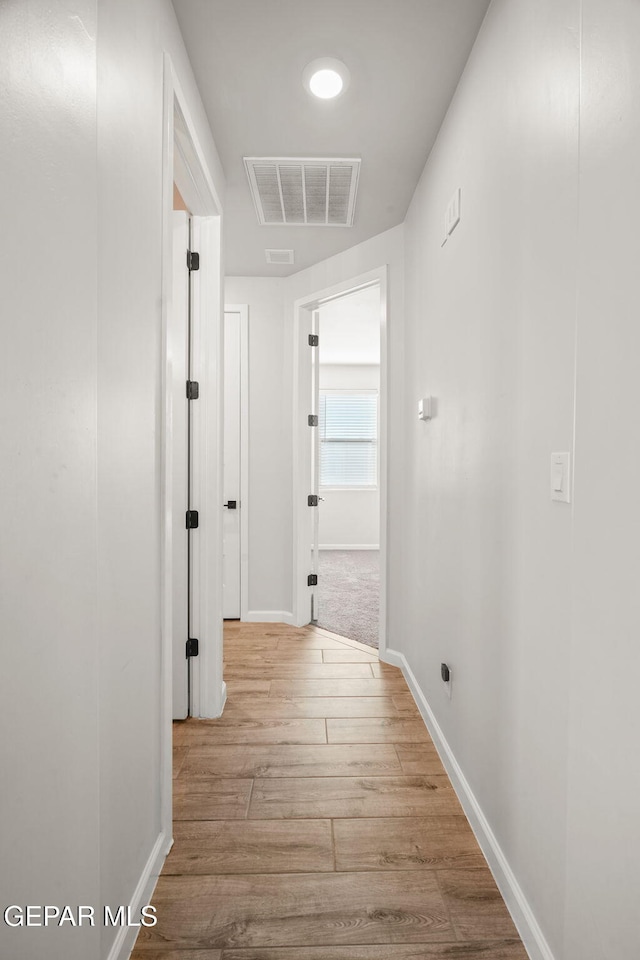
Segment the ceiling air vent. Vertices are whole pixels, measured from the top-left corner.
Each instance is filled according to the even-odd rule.
[[[263,225],[314,226],[353,226],[355,206],[360,163],[360,159],[252,158],[244,158],[244,160],[259,222]]]
[[[294,251],[291,249],[265,249],[266,261],[269,264],[294,264]]]

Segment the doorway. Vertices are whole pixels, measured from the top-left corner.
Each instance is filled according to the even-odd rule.
[[[224,706],[225,690],[222,673],[222,566],[220,505],[222,492],[222,407],[221,204],[185,98],[168,53],[164,59],[163,186],[162,353],[158,358],[162,385],[157,398],[162,417],[158,448],[161,477],[162,521],[161,564],[162,699],[161,704],[162,809],[163,834],[169,844],[172,832],[172,717],[220,717]]]
[[[332,632],[377,648],[379,640],[379,595],[380,499],[379,492],[380,308],[379,284],[375,284],[320,304],[317,312],[319,412],[317,435],[318,484],[319,500],[317,514],[318,573],[316,623]]]
[[[221,230],[220,203],[212,183],[177,79],[168,56],[165,60],[165,150],[164,173],[165,247],[163,296],[165,335],[163,454],[164,461],[163,630],[166,640],[165,674],[163,680],[169,716],[216,717],[222,712],[225,691],[222,675],[222,553],[221,549],[222,359],[223,338],[222,333],[220,249]]]
[[[294,505],[295,555],[293,595],[296,626],[311,622],[330,631],[384,650],[386,642],[386,521],[387,511],[386,404],[386,268],[381,269],[295,303],[294,386]]]

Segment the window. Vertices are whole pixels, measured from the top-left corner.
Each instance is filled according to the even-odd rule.
[[[378,391],[320,390],[319,428],[320,446],[320,487],[376,487],[378,468]]]

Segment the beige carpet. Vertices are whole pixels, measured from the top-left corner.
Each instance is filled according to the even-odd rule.
[[[377,648],[379,623],[379,550],[333,551],[320,551],[319,574],[319,606],[318,625],[330,631]]]

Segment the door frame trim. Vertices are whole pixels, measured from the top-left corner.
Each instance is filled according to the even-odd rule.
[[[379,434],[380,477],[379,481],[380,501],[380,600],[379,651],[382,659],[387,647],[387,602],[388,580],[387,548],[388,542],[388,388],[388,266],[384,265],[380,267],[298,299],[294,303],[293,330],[293,497],[293,527],[292,600],[294,625],[303,626],[309,622],[309,591],[304,582],[308,560],[305,555],[305,526],[308,508],[306,500],[310,481],[310,463],[306,463],[305,450],[308,439],[306,382],[300,362],[306,345],[302,342],[305,329],[304,314],[318,308],[322,304],[367,287],[378,285],[380,292],[380,417]]]
[[[170,847],[172,832],[172,669],[173,640],[172,609],[173,572],[172,561],[172,453],[173,437],[170,370],[167,333],[173,282],[173,185],[175,181],[192,217],[195,238],[201,254],[201,271],[194,292],[194,373],[202,384],[193,431],[195,460],[193,466],[194,492],[201,497],[199,504],[204,521],[194,555],[195,575],[193,609],[201,655],[192,663],[192,706],[197,716],[220,716],[224,705],[225,687],[222,676],[221,558],[220,531],[221,470],[219,466],[222,437],[222,413],[220,368],[222,340],[221,202],[196,131],[188,102],[169,54],[165,52],[163,66],[162,225],[161,352],[158,359],[160,387],[157,400],[159,421],[158,460],[160,471],[160,606],[159,617],[161,653],[160,694],[161,827]]]
[[[241,622],[248,622],[249,618],[249,440],[250,422],[249,399],[249,304],[224,304],[224,313],[238,313],[240,317],[240,513],[240,618]]]

